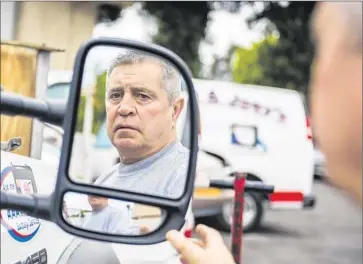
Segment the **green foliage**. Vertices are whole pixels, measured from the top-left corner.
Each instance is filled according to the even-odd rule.
[[[94,99],[93,106],[94,111],[93,116],[92,133],[96,134],[105,118],[105,107],[106,85],[106,79],[107,73],[106,71],[97,77],[95,91],[93,98]],[[85,96],[82,96],[80,102],[76,127],[76,131],[81,132],[83,131],[83,126],[85,110],[85,102],[86,104]]]
[[[201,73],[201,63],[199,57],[199,47],[200,43],[205,37],[205,30],[207,26],[209,12],[216,9],[222,9],[231,12],[236,12],[240,9],[241,2],[237,2],[233,1],[229,2],[210,2],[204,1],[182,2],[177,1],[167,2],[161,2],[147,1],[143,3],[143,9],[149,14],[155,17],[158,23],[158,32],[153,38],[153,42],[169,49],[173,51],[181,57],[188,65],[194,77],[199,77]]]
[[[266,78],[263,65],[266,64],[267,60],[271,59],[268,55],[268,49],[271,47],[276,46],[278,40],[276,36],[270,35],[261,41],[253,44],[251,48],[236,47],[233,52],[231,58],[232,78],[234,82],[241,83],[245,83],[261,85],[273,85],[273,80],[270,78]]]
[[[78,113],[76,123],[76,131],[78,132],[82,132],[83,130],[84,115],[85,111],[85,105],[86,99],[85,101],[85,96],[81,96],[79,105],[78,109]]]
[[[143,3],[143,8],[150,14],[156,18],[158,23],[158,33],[153,36],[153,42],[172,50],[182,58],[187,64],[191,70],[194,76],[198,76],[201,69],[201,64],[199,60],[199,45],[205,36],[205,30],[208,19],[208,14],[211,8],[208,2],[147,2],[149,1]]]
[[[105,109],[106,89],[106,83],[107,71],[105,71],[105,72],[97,77],[96,85],[96,89],[94,97],[94,120],[92,128],[92,133],[97,133],[105,118]]]
[[[282,4],[278,2],[264,2],[264,7],[262,11],[258,13],[248,21],[251,27],[255,23],[263,19],[269,21],[269,29],[273,30],[279,34],[278,42],[274,45],[265,45],[259,59],[260,64],[263,69],[263,73],[266,83],[272,83],[269,85],[285,88],[297,90],[303,93],[307,96],[307,89],[310,77],[310,68],[314,52],[314,48],[311,42],[309,30],[310,18],[316,2],[295,2],[293,1],[286,4]]]
[[[210,11],[223,9],[234,13],[247,6],[263,5],[262,11],[256,11],[254,16],[250,18],[248,22],[251,27],[260,20],[267,20],[266,35],[270,36],[273,31],[279,35],[278,41],[271,43],[268,37],[263,41],[254,45],[250,50],[238,48],[233,54],[237,54],[237,62],[238,66],[234,65],[234,80],[238,82],[248,82],[298,90],[306,94],[310,75],[310,66],[313,55],[313,47],[309,38],[309,20],[316,2],[301,2],[295,1],[284,3],[275,1],[271,2],[261,2],[257,3],[252,1],[242,2],[175,2],[143,2],[143,9],[158,19],[158,33],[154,36],[153,41],[158,44],[170,49],[177,53],[187,63],[195,77],[200,77],[201,64],[198,53],[200,43],[205,37],[205,31],[208,21],[208,15]],[[212,71],[219,71],[219,62]],[[222,75],[215,72],[214,76]],[[239,34],[237,27],[235,34]]]

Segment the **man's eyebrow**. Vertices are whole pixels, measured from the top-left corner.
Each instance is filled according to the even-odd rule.
[[[108,94],[110,92],[122,91],[125,89],[121,87],[110,87],[112,88],[108,88],[107,90]]]
[[[155,92],[149,89],[148,88],[141,85],[133,85],[135,86],[131,86],[130,88],[132,92],[141,92],[146,93],[152,96],[155,96],[156,94]],[[122,92],[124,91],[124,87],[118,86],[114,86],[116,87],[112,87],[108,88],[107,92],[108,94],[114,92]]]
[[[155,94],[154,92],[146,87],[142,86],[135,86],[131,87],[131,90],[138,92],[145,92],[151,94]]]

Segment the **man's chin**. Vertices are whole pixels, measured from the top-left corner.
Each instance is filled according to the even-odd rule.
[[[123,139],[118,139],[114,142],[116,147],[117,147],[119,151],[125,149],[129,150],[136,149],[139,144],[138,145],[138,141],[132,138],[121,138]]]

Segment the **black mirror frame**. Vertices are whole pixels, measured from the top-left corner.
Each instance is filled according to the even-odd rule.
[[[52,220],[68,233],[81,237],[116,243],[140,245],[154,244],[165,241],[165,234],[172,229],[179,229],[184,225],[186,213],[193,193],[198,147],[198,106],[190,71],[186,64],[174,53],[160,46],[122,39],[108,38],[96,38],[86,42],[78,51],[75,61],[69,99],[63,125],[64,131],[62,149],[55,191],[52,196],[54,205],[51,209]],[[84,66],[88,52],[93,48],[100,45],[134,49],[154,54],[172,63],[180,72],[186,83],[189,95],[188,106],[190,109],[190,135],[191,141],[188,173],[185,188],[181,197],[175,200],[143,194],[129,192],[102,187],[92,186],[74,182],[70,180],[68,173],[78,110]],[[69,191],[74,192],[104,196],[114,199],[123,200],[158,207],[165,210],[167,214],[164,221],[157,230],[148,234],[137,236],[116,235],[104,234],[83,230],[69,225],[62,217],[62,207],[64,194]]]

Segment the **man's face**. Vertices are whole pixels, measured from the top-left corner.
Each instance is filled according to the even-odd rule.
[[[328,172],[334,182],[338,185],[349,190],[355,182],[353,178],[359,176],[356,172],[361,172],[362,153],[362,54],[355,51],[349,50],[349,46],[346,42],[351,40],[342,37],[345,29],[339,14],[339,9],[332,3],[323,3],[318,4],[318,9],[314,17],[313,26],[316,48],[316,53],[312,69],[311,91],[312,119],[314,132],[321,150],[326,154],[327,160]]]
[[[149,60],[132,64],[119,65],[114,68],[109,77],[106,99],[107,127],[108,136],[113,144],[117,149],[123,162],[130,163],[140,160],[158,151],[173,140],[175,137],[175,128],[177,119],[183,107],[183,99],[178,99],[170,105],[162,80],[163,74],[162,67],[156,62]]]
[[[107,206],[108,202],[108,199],[103,197],[89,195],[88,197],[88,201],[91,206],[93,210],[101,209]]]

